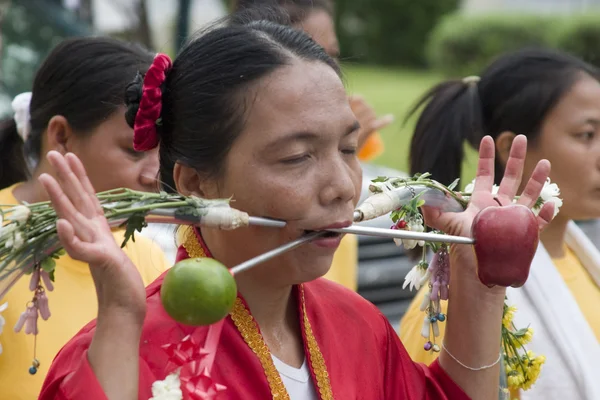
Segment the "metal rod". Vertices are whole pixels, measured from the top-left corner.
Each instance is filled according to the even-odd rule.
[[[330,229],[331,232],[346,233],[360,235],[402,239],[421,240],[432,242],[467,244],[473,244],[474,240],[468,237],[456,236],[431,233],[421,232],[416,232],[404,230],[398,230],[367,227],[353,225],[349,227],[337,229]]]
[[[238,273],[243,272],[284,253],[326,234],[326,232],[315,232],[310,234],[306,235],[272,250],[255,257],[240,264],[230,269],[232,275],[236,275]]]
[[[259,217],[249,216],[249,225],[254,225],[258,226],[271,227],[281,228],[285,227],[287,223],[284,221],[267,218]]]

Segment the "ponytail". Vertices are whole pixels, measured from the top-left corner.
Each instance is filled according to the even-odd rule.
[[[17,126],[15,120],[11,118],[0,122],[0,189],[6,188],[14,184],[28,179],[28,171],[26,161],[24,155],[24,144],[22,139],[17,130]]]
[[[454,80],[441,83],[429,90],[408,113],[407,119],[414,115],[420,109],[424,106],[423,110],[419,117],[411,140],[410,151],[410,174],[429,172],[433,178],[443,184],[448,185],[461,176],[464,156],[464,142],[466,141],[476,149],[484,134],[482,110],[477,83],[479,79],[475,77],[470,77],[462,80]]]

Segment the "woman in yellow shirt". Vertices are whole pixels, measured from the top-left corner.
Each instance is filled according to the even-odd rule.
[[[0,205],[14,205],[24,202],[30,203],[48,200],[37,178],[40,174],[52,172],[44,156],[48,151],[73,152],[82,160],[97,191],[120,187],[128,187],[139,190],[154,191],[158,164],[157,152],[136,153],[133,149],[133,130],[126,124],[123,96],[127,85],[138,71],[144,72],[152,62],[153,56],[141,48],[107,38],[84,38],[65,41],[57,46],[43,63],[36,75],[32,92],[17,96],[13,104],[16,118],[3,122],[0,132]],[[29,400],[36,399],[51,362],[63,345],[88,322],[96,317],[97,302],[94,285],[88,266],[65,255],[57,261],[53,291],[46,291],[52,316],[46,321],[38,319],[39,333],[34,343],[34,336],[15,332],[13,328],[34,294],[30,291],[28,277],[21,278],[0,301],[0,306],[7,304],[1,315],[5,321],[0,338],[0,399]],[[136,242],[127,244],[125,251],[138,268],[145,284],[149,284],[169,267],[161,250],[145,238],[136,237]],[[123,230],[116,230],[114,240],[123,241]],[[40,365],[31,370],[34,352]],[[30,177],[27,166],[34,170]]]
[[[551,399],[600,399],[600,306],[600,253],[573,221],[600,218],[600,87],[598,70],[582,61],[565,54],[544,50],[524,50],[499,57],[480,76],[445,82],[432,89],[420,103],[424,108],[418,120],[412,141],[411,154],[411,173],[429,171],[437,181],[447,184],[461,175],[464,140],[476,147],[484,133],[495,138],[497,153],[497,170],[504,171],[511,143],[516,134],[524,134],[530,139],[524,169],[529,172],[540,159],[548,159],[552,165],[551,179],[559,186],[546,185],[541,197],[555,202],[555,211],[561,211],[541,234],[541,242],[532,265],[529,278],[524,287],[518,289],[508,288],[508,302],[517,307],[514,319],[516,328],[531,326],[534,330],[533,341],[526,348],[547,357],[539,379],[530,390],[519,392],[520,398]],[[428,287],[424,287],[416,296],[401,322],[400,337],[413,359],[428,363],[434,360],[438,354],[424,350],[425,339],[420,335],[424,316],[419,309]],[[443,343],[443,323],[437,341]],[[447,308],[443,301],[443,315]]]
[[[332,0],[277,0],[271,4],[255,0],[237,0],[234,7],[235,11],[255,7],[261,7],[274,4],[281,7],[288,15],[291,25],[305,32],[326,51],[328,55],[337,60],[339,56],[339,45],[333,17],[334,5]],[[378,118],[372,107],[366,102],[362,96],[355,95],[349,97],[350,105],[361,127],[359,134],[359,151],[358,156],[360,161],[367,162],[372,160],[383,153],[384,147],[382,139],[378,131],[384,128],[393,122],[393,115],[387,115]],[[350,289],[356,291],[358,286],[358,238],[353,235],[345,235],[335,255],[330,269],[325,277]]]

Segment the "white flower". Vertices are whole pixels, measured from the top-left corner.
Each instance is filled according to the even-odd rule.
[[[18,249],[23,246],[24,242],[23,236],[22,236],[21,232],[16,232],[12,238],[7,240],[4,247],[9,248]]]
[[[465,187],[464,192],[464,193],[471,194],[473,193],[475,184],[475,179]],[[498,193],[499,187],[499,186],[494,184],[492,188],[492,194],[495,195]]]
[[[155,381],[152,385],[152,393],[153,397],[148,400],[183,400],[183,395],[180,386],[179,374],[179,370],[171,374],[166,377],[165,380],[159,381]]]
[[[17,229],[17,225],[15,223],[11,223],[4,226],[0,226],[0,239],[5,236],[7,236],[12,233]]]
[[[6,322],[4,318],[1,314],[0,316],[0,334],[2,334],[3,330],[3,328]],[[0,305],[0,313],[6,310],[8,306],[8,303],[3,303],[5,304]],[[2,352],[2,346],[0,342],[0,355]]]
[[[414,248],[418,245],[422,247],[426,244],[423,240],[401,239],[396,238],[394,241],[397,246],[404,245],[405,249],[409,250]],[[417,217],[407,221],[407,224],[405,230],[416,232],[424,232],[425,229],[421,218]]]
[[[544,185],[540,194],[540,197],[544,204],[551,201],[554,205],[554,218],[559,212],[559,210],[563,203],[562,199],[560,197],[560,190],[556,183],[551,183],[550,178],[548,178]],[[539,207],[534,207],[533,210],[536,215],[540,212],[541,206]]]
[[[11,214],[10,220],[11,220],[18,223],[22,223],[27,221],[31,213],[31,212],[28,207],[21,205],[20,205],[13,208]]]
[[[30,105],[32,94],[31,92],[26,92],[20,94],[15,97],[11,104],[13,109],[14,115],[14,119],[17,127],[17,131],[24,143],[28,137],[31,130],[30,123]]]
[[[464,190],[465,193],[467,193],[471,194],[473,192],[474,188],[475,179],[472,182],[467,185],[466,186]]]
[[[421,282],[426,275],[428,270],[426,266],[424,267],[421,262],[412,268],[406,276],[404,281],[403,288],[404,290],[408,285],[411,292],[415,287],[418,291],[422,284]]]
[[[541,192],[540,196],[544,201],[548,201],[552,199],[553,197],[557,197],[560,196],[560,190],[557,185],[556,183],[551,183],[550,178],[547,178],[547,179]]]

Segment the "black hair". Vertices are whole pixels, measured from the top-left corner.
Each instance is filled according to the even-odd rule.
[[[259,7],[279,7],[286,11],[288,15],[290,24],[295,25],[300,23],[305,20],[310,13],[315,10],[323,10],[333,17],[334,9],[333,0],[236,0],[233,11],[238,12],[249,9]]]
[[[233,143],[243,129],[244,121],[250,106],[247,94],[252,85],[277,69],[299,59],[325,63],[340,74],[338,65],[309,36],[298,30],[266,21],[253,21],[245,25],[229,24],[216,28],[212,28],[188,42],[174,61],[163,86],[162,99],[161,124],[157,128],[160,139],[160,178],[165,190],[172,190],[175,185],[173,181],[173,168],[176,162],[186,165],[208,176],[219,176],[225,159]],[[137,94],[130,93],[126,101],[129,105],[127,117],[131,122],[137,113],[137,101],[141,92],[141,82],[132,82],[131,88],[137,88]]]
[[[33,84],[30,108],[30,132],[25,144],[18,134],[14,120],[4,120],[0,125],[0,189],[30,178],[25,156],[37,163],[41,157],[43,134],[51,118],[57,115],[64,116],[77,135],[86,135],[124,105],[123,94],[127,85],[138,71],[146,72],[153,58],[152,54],[141,47],[114,39],[99,37],[85,37],[65,40],[55,47],[45,60],[37,72]]]
[[[525,49],[500,56],[484,70],[479,79],[453,80],[441,83],[427,92],[410,112],[409,117],[425,106],[418,119],[410,147],[410,173],[430,172],[433,178],[447,185],[460,176],[465,141],[477,149],[482,138],[487,134],[495,139],[500,134],[507,131],[527,136],[530,143],[534,146],[544,120],[552,109],[580,78],[584,73],[598,79],[599,75],[596,68],[569,54],[547,49]],[[496,184],[503,178],[503,166],[496,160]]]

